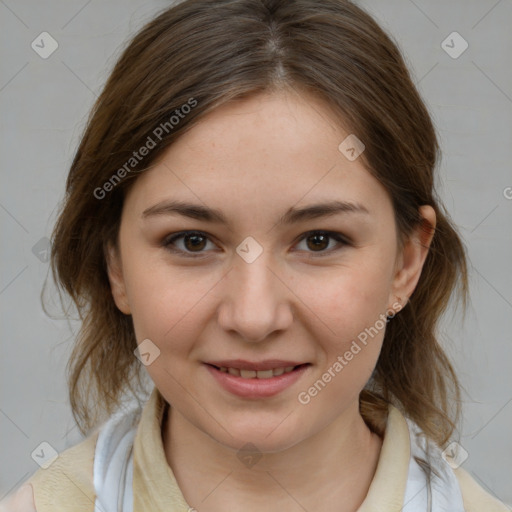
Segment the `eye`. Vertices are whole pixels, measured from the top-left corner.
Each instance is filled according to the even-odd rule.
[[[171,252],[193,258],[206,257],[208,251],[205,250],[209,243],[215,246],[211,241],[208,234],[198,231],[185,231],[170,235],[162,241],[162,246]],[[309,256],[316,257],[326,256],[345,245],[349,245],[348,240],[340,234],[335,232],[317,230],[305,233],[300,239],[299,243],[306,241],[306,249],[298,249],[310,252]],[[332,240],[336,241],[333,247],[329,247]]]
[[[310,231],[302,236],[299,242],[306,241],[306,251],[312,253],[308,256],[318,257],[316,256],[325,256],[342,247],[339,246],[349,245],[349,243],[345,237],[338,233],[327,231]],[[331,239],[337,242],[328,250],[326,250],[330,245]]]
[[[205,255],[203,250],[209,241],[213,246],[213,244],[209,239],[207,234],[199,231],[186,231],[171,235],[164,240],[162,244],[165,248],[174,253],[182,254],[188,257],[204,257]],[[183,248],[177,248],[176,242],[182,238]]]

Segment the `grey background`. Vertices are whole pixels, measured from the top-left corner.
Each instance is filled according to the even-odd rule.
[[[30,454],[44,440],[60,452],[81,440],[69,409],[64,371],[77,323],[47,318],[40,305],[40,292],[49,267],[44,256],[45,237],[49,237],[64,190],[64,181],[88,112],[127,38],[170,2],[58,0],[0,0],[1,75],[0,82],[1,135],[0,148],[1,177],[0,202],[1,249],[0,292],[1,321],[0,396],[0,498],[29,477],[38,467]],[[399,42],[438,129],[443,151],[439,183],[441,195],[467,245],[472,265],[470,269],[472,301],[464,324],[449,313],[443,323],[447,352],[452,356],[464,388],[464,420],[460,442],[470,456],[462,465],[488,492],[512,504],[512,383],[512,274],[510,267],[512,260],[512,183],[512,30],[512,0],[433,1],[419,0],[360,1]],[[42,59],[30,46],[42,31],[48,31],[60,46],[48,59]],[[467,50],[455,60],[444,51],[440,43],[455,30],[470,44]]]

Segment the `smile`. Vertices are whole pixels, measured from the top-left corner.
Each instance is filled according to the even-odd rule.
[[[229,375],[238,376],[245,379],[251,379],[255,378],[260,379],[268,379],[274,377],[279,376],[285,373],[290,373],[297,367],[293,366],[289,366],[287,367],[282,367],[273,369],[256,371],[254,370],[247,370],[229,367],[222,367],[218,368],[221,372],[231,374]]]
[[[206,368],[220,387],[232,394],[245,398],[263,398],[275,396],[291,386],[301,378],[311,365],[310,363],[298,363],[278,361],[267,361],[263,363],[251,363],[240,361],[227,362],[205,363]]]

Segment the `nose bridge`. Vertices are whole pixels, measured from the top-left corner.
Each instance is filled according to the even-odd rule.
[[[269,251],[264,250],[253,261],[237,256],[228,277],[226,294],[219,316],[219,321],[224,329],[235,331],[247,341],[259,341],[265,339],[272,331],[286,328],[291,319],[291,314],[286,304],[286,288],[275,274],[272,255]]]
[[[270,270],[272,266],[272,259],[269,251],[264,251],[255,261],[249,262],[242,259],[235,263],[234,274],[233,279],[236,291],[241,293],[239,298],[248,298],[250,301],[256,299],[258,295],[262,298],[265,296],[275,296],[274,283],[276,279],[274,273]]]

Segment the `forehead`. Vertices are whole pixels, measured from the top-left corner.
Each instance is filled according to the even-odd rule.
[[[328,106],[314,97],[285,92],[270,94],[262,94],[220,106],[205,116],[169,148],[154,166],[139,177],[128,193],[127,201],[140,212],[157,202],[172,198],[204,203],[212,207],[235,212],[250,211],[255,215],[264,211],[280,211],[292,205],[328,200],[338,200],[368,205],[375,209],[389,208],[390,203],[386,189],[366,170],[361,157],[351,161],[337,148],[350,133],[332,114]]]

